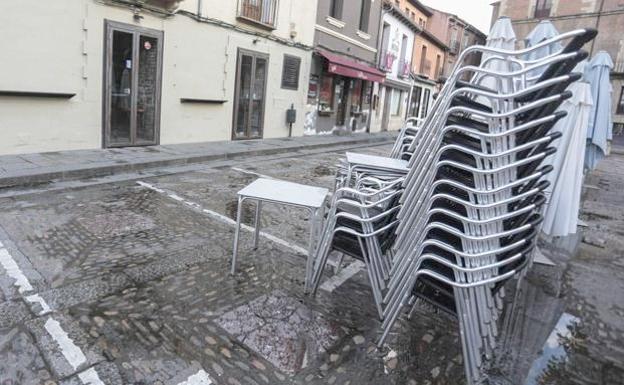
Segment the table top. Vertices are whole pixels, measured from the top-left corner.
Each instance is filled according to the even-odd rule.
[[[278,203],[308,207],[313,208],[320,208],[323,204],[329,192],[328,189],[279,180],[259,178],[238,192],[239,195],[256,199],[272,201]]]
[[[395,170],[400,171],[408,171],[408,161],[400,159],[371,155],[357,153],[347,152],[346,155],[348,163],[355,165],[362,165],[371,167]]]

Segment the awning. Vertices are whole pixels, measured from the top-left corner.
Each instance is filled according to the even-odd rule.
[[[317,51],[319,55],[328,60],[328,72],[339,75],[352,78],[361,79],[374,82],[383,83],[385,78],[385,73],[373,67],[350,60],[335,54],[333,54],[323,51]]]

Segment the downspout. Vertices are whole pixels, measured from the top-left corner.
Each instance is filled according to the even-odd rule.
[[[197,16],[201,18],[202,16],[202,0],[197,0],[197,5],[198,7],[197,12]]]

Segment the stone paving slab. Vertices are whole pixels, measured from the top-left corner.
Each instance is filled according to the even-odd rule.
[[[0,365],[0,383],[9,385],[28,384],[46,384],[53,380],[53,375],[51,371],[30,333],[25,328],[17,326],[9,329],[0,330]]]
[[[373,143],[380,143],[394,140],[396,133],[385,132],[374,134],[356,134],[345,136],[335,136],[331,135],[239,141],[225,141],[172,145],[89,150],[63,151],[58,152],[0,156],[0,188],[44,183],[54,180],[64,180],[102,176],[123,172],[134,172],[148,168],[161,167],[211,161],[222,159],[233,159],[242,157],[285,153],[305,149],[328,148],[338,146]]]
[[[14,252],[22,255],[17,262],[42,277],[36,290],[52,306],[53,314],[41,317],[25,307],[18,294],[7,290],[12,299],[0,301],[0,357],[0,384],[52,384],[73,385],[85,382],[78,376],[93,368],[105,384],[179,384],[204,372],[218,385],[318,385],[322,384],[359,385],[459,385],[464,383],[463,363],[456,320],[419,303],[411,318],[402,317],[391,332],[387,346],[378,351],[374,344],[380,328],[365,271],[359,272],[331,292],[320,290],[315,298],[303,294],[304,259],[293,250],[264,238],[258,250],[252,251],[249,233],[245,234],[240,264],[235,276],[229,275],[233,227],[184,203],[130,181],[38,192],[0,199],[0,225]],[[567,361],[554,361],[543,374],[543,384],[624,384],[623,311],[618,301],[624,280],[620,240],[622,199],[617,175],[624,171],[624,161],[614,159],[595,173],[597,189],[588,194],[585,209],[592,232],[605,223],[606,248],[583,244],[580,256],[571,255],[562,242],[552,250],[563,269],[555,273],[537,265],[517,293],[512,284],[506,293],[507,309],[501,321],[501,350],[495,366],[488,368],[493,384],[520,384],[536,359],[544,358],[543,345],[563,311],[579,319],[568,339],[561,339],[568,354]],[[330,185],[338,153],[300,155],[294,158],[283,156],[260,161],[242,160],[235,167],[203,168],[176,175],[151,177],[147,181],[230,218],[229,202],[239,188],[260,174],[320,186]],[[221,321],[236,313],[234,319],[267,321],[264,316],[281,321],[295,347],[307,338],[299,320],[281,316],[280,306],[258,306],[265,298],[284,297],[287,308],[320,317],[337,332],[334,340],[315,355],[292,349],[294,356],[284,355],[285,363],[295,362],[294,370],[282,367],[260,343],[253,342]],[[76,370],[63,365],[41,326],[50,317],[54,317],[90,360]],[[267,207],[264,229],[272,235],[305,245],[305,220],[293,213]],[[543,282],[562,279],[561,289],[553,290]],[[376,147],[367,151],[383,154],[388,148]],[[277,330],[263,337],[280,336]]]

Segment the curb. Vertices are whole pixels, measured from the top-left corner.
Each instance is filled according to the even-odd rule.
[[[36,170],[32,173],[26,173],[22,175],[5,177],[0,177],[0,189],[15,187],[24,187],[48,183],[52,181],[61,181],[108,176],[120,173],[126,173],[135,172],[151,168],[177,166],[221,160],[230,160],[256,156],[273,155],[302,150],[312,150],[322,148],[329,148],[362,144],[387,142],[395,139],[395,135],[383,134],[374,134],[359,138],[355,137],[351,140],[344,140],[333,142],[306,144],[299,143],[291,146],[286,145],[282,147],[262,149],[261,150],[247,149],[219,154],[204,155],[200,154],[192,154],[185,156],[173,156],[169,159],[160,159],[140,161],[135,163],[111,164],[90,167],[52,168]]]

